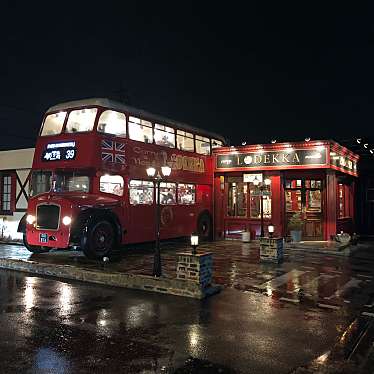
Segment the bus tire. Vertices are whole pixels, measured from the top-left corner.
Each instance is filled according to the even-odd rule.
[[[27,250],[35,254],[41,253],[45,253],[49,252],[51,248],[43,246],[37,246],[28,244],[26,236],[26,234],[23,234],[23,243]]]
[[[197,226],[197,232],[201,240],[211,240],[212,238],[212,221],[211,217],[209,213],[205,212],[200,215],[198,219]]]
[[[82,236],[81,243],[81,248],[86,257],[93,259],[100,259],[100,260],[104,257],[109,257],[114,255],[117,245],[117,241],[116,232],[111,222],[105,219],[97,218],[88,224],[87,228]]]

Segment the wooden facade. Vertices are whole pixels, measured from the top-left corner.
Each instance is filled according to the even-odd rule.
[[[303,221],[302,230],[302,240],[328,240],[338,232],[342,231],[352,233],[355,229],[355,198],[358,156],[352,152],[333,141],[312,141],[300,143],[284,143],[220,148],[214,151],[214,225],[216,238],[239,238],[243,232],[248,231],[259,237],[261,228],[260,207],[262,198],[265,234],[270,223],[275,226],[275,235],[285,237],[289,236],[289,223],[292,216],[298,213]],[[264,186],[261,192],[253,183],[254,178],[260,180],[260,185]],[[268,186],[263,182],[267,180]]]

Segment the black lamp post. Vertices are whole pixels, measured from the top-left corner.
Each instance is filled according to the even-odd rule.
[[[168,166],[162,166],[159,171],[154,167],[148,167],[146,170],[148,177],[153,179],[154,186],[156,190],[156,198],[155,221],[155,240],[156,242],[155,247],[153,267],[153,275],[159,278],[162,274],[161,256],[160,249],[160,184],[163,179],[169,177],[171,173],[171,168]]]
[[[259,189],[260,195],[260,207],[261,227],[261,231],[260,236],[263,237],[264,237],[264,226],[263,207],[263,200],[264,192],[269,188],[267,187],[271,184],[271,180],[269,179],[268,178],[263,181],[261,181],[255,177],[253,181],[254,186],[255,186]]]

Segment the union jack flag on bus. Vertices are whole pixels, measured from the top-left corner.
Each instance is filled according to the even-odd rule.
[[[125,164],[126,163],[125,152],[125,144],[107,140],[102,140],[102,149],[101,158],[103,162],[108,162]]]

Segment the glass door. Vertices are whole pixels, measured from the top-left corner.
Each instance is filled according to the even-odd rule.
[[[290,219],[295,213],[299,213],[304,221],[302,235],[304,240],[322,240],[323,235],[322,224],[322,180],[318,179],[307,179],[302,178],[298,179],[287,179],[285,182],[285,189],[286,219],[287,225]],[[287,228],[287,233],[289,236],[289,229]]]

